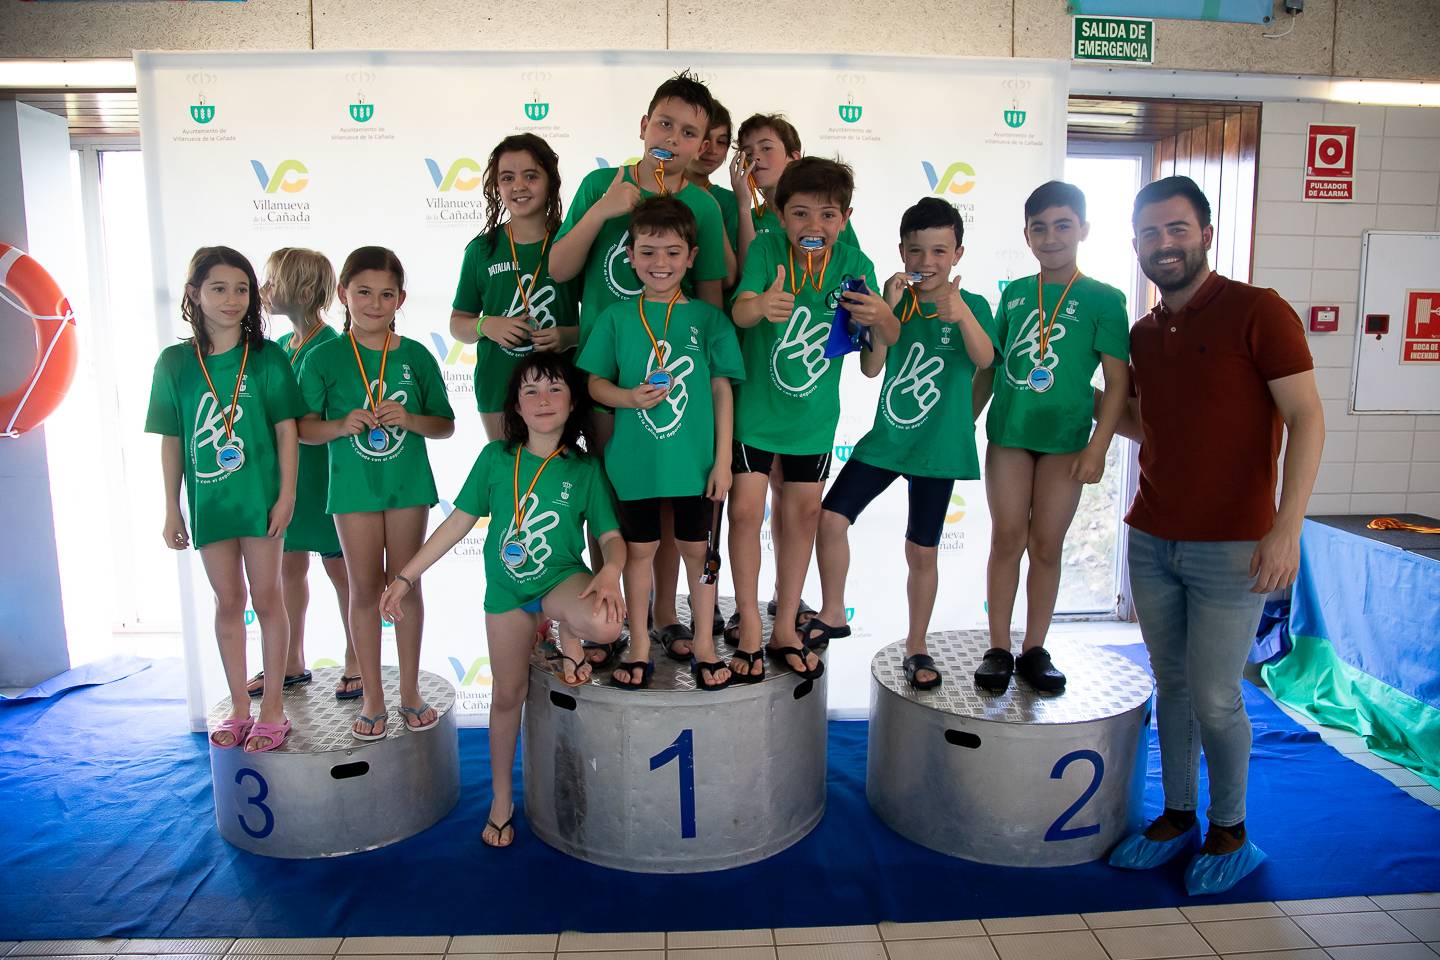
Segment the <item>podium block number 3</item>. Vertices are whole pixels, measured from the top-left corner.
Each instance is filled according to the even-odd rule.
[[[1093,776],[1088,786],[1082,793],[1047,829],[1043,840],[1050,842],[1077,839],[1097,835],[1101,829],[1099,823],[1076,827],[1067,827],[1068,822],[1079,812],[1098,790],[1104,775],[1104,762],[1102,756],[1093,750],[1077,750],[1061,757],[1051,771],[1050,779],[1061,780],[1067,767],[1077,761],[1087,762],[1092,766]]]
[[[255,807],[262,818],[260,827],[252,827],[248,821],[244,812],[240,813],[237,818],[242,829],[249,836],[256,839],[263,839],[272,833],[275,823],[273,812],[264,801],[267,799],[269,790],[267,782],[258,771],[248,768],[242,768],[236,772],[235,783],[242,786],[247,779],[253,779],[255,791],[252,796],[244,798],[246,805]]]
[[[684,729],[670,745],[649,759],[650,770],[654,771],[666,765],[672,760],[678,761],[679,790],[679,813],[682,838],[691,839],[696,837],[695,787],[693,733],[692,729]]]

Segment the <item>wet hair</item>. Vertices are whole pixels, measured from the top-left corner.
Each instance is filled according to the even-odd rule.
[[[657,195],[647,198],[636,205],[630,216],[628,246],[633,249],[637,234],[653,235],[672,231],[682,238],[690,250],[698,247],[698,226],[694,214],[686,204],[672,196]]]
[[[687,70],[678,73],[660,85],[656,90],[647,109],[647,115],[653,114],[656,107],[663,99],[676,99],[699,110],[705,117],[704,133],[707,133],[715,113],[715,101],[708,87],[696,76]]]
[[[732,136],[732,140],[734,135],[732,118],[727,108],[716,99],[713,103],[713,107],[707,132],[724,127]]]
[[[1024,206],[1024,215],[1027,222],[1045,210],[1056,207],[1068,207],[1075,212],[1082,223],[1086,221],[1086,202],[1084,194],[1078,187],[1065,182],[1052,180],[1043,184],[1032,192],[1027,199]]]
[[[562,381],[570,390],[572,407],[562,431],[560,443],[572,451],[593,451],[592,403],[588,388],[588,375],[577,368],[566,354],[552,351],[532,351],[519,361],[508,382],[502,410],[502,434],[507,450],[512,452],[528,440],[528,428],[519,411],[519,396],[522,385],[527,380]]]
[[[338,278],[339,286],[347,286],[357,274],[370,270],[389,272],[395,277],[397,289],[404,291],[404,270],[396,254],[388,248],[377,246],[366,246],[355,249],[345,260]],[[351,318],[347,304],[344,308],[344,322],[342,330],[349,331],[351,324]],[[390,328],[394,329],[393,319]]]
[[[181,317],[192,328],[194,340],[203,354],[209,355],[212,344],[203,322],[203,315],[198,300],[190,295],[192,289],[198,292],[215,266],[229,266],[241,270],[246,276],[249,287],[249,300],[245,314],[241,322],[241,340],[253,349],[262,348],[266,342],[264,322],[258,281],[253,267],[248,259],[232,248],[224,246],[208,246],[197,249],[188,265],[186,285],[181,298]]]
[[[531,133],[520,133],[503,138],[490,153],[484,173],[482,191],[486,206],[486,220],[481,236],[488,236],[488,254],[494,254],[498,241],[498,229],[504,206],[500,198],[498,183],[498,164],[503,154],[514,152],[527,152],[547,177],[547,193],[545,205],[546,228],[553,240],[562,223],[561,184],[558,155],[543,138]]]
[[[767,114],[756,113],[747,118],[741,125],[734,137],[736,141],[740,142],[768,127],[782,143],[786,156],[802,152],[801,138],[796,129],[781,113]]]
[[[849,209],[854,189],[853,169],[846,163],[814,156],[808,156],[787,164],[776,186],[775,199],[776,207],[783,211],[794,194],[807,194],[822,197],[839,206],[842,210]]]
[[[924,197],[904,212],[900,222],[899,233],[902,243],[909,234],[922,230],[936,228],[949,228],[954,230],[957,247],[963,245],[964,223],[962,213],[951,203],[938,197]]]
[[[1199,226],[1203,228],[1211,225],[1211,207],[1207,197],[1193,179],[1186,176],[1171,176],[1152,182],[1141,189],[1136,195],[1132,217],[1132,226],[1137,222],[1142,208],[1147,205],[1168,200],[1177,196],[1185,197],[1194,208]]]
[[[271,285],[271,302],[299,311],[301,315],[298,319],[306,321],[319,318],[322,313],[330,308],[334,300],[337,283],[335,272],[328,258],[320,252],[304,248],[284,247],[273,252],[267,260],[265,271]]]

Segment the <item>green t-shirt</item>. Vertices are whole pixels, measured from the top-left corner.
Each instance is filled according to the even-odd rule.
[[[783,236],[786,232],[777,213],[771,204],[766,204],[764,216],[759,215],[754,207],[749,208],[755,229],[757,240],[762,236],[768,233],[777,233]],[[837,238],[837,242],[847,244],[857,249],[861,248],[851,222],[847,220],[846,224]]]
[[[1084,275],[1076,280],[1061,304],[1042,364],[1039,346],[1041,326],[1037,293],[1038,275],[1014,281],[1003,291],[993,337],[1000,369],[996,372],[987,428],[989,443],[1044,453],[1070,453],[1082,449],[1091,437],[1093,404],[1091,380],[1103,354],[1128,361],[1129,325],[1123,292]],[[1046,321],[1055,314],[1065,285],[1045,284]],[[1053,377],[1050,389],[1038,393],[1029,384],[1030,373],[1041,364]]]
[[[327,509],[330,514],[379,511],[420,505],[433,506],[438,499],[424,438],[399,428],[379,428],[385,433],[383,450],[373,449],[368,433],[339,437],[329,443],[329,487]],[[371,390],[402,404],[409,413],[454,418],[438,363],[432,353],[414,340],[400,336],[397,343],[392,339],[383,385],[378,384],[382,351],[358,347]],[[301,367],[300,389],[309,410],[328,420],[342,419],[353,410],[370,408],[367,393],[356,359],[350,336],[341,336],[309,352]]]
[[[665,334],[666,302],[644,302],[646,319],[665,356],[664,366],[675,379],[665,400],[649,410],[616,409],[614,436],[605,450],[604,466],[620,500],[702,495],[714,460],[714,412],[710,384],[714,376],[743,381],[745,373],[734,326],[723,312],[702,300],[676,304]],[[628,389],[638,385],[657,365],[653,346],[641,322],[635,302],[613,304],[600,315],[577,362],[580,368]]]
[[[627,259],[629,213],[607,220],[598,232],[587,256],[583,276],[580,346],[584,345],[593,321],[613,302],[634,299],[644,288]],[[696,217],[698,228],[698,253],[693,267],[687,272],[684,288],[687,295],[691,294],[697,281],[724,280],[727,274],[723,248],[723,221],[718,204],[706,190],[687,182],[673,195],[688,205]],[[582,181],[575,197],[571,202],[557,239],[562,238],[608,190],[615,177],[614,168],[602,168],[591,172]],[[634,183],[634,169],[633,165],[625,167],[625,181]],[[656,193],[640,183],[642,197],[652,196]]]
[[[326,511],[329,481],[328,451],[325,445],[301,443],[299,450],[295,511],[291,522],[285,533],[284,550],[328,554],[340,552],[341,548],[333,518]],[[278,342],[288,358],[291,369],[296,372],[315,347],[338,338],[335,329],[324,324],[295,352],[290,347],[295,342],[293,333],[284,334]]]
[[[738,227],[739,215],[738,202],[733,191],[718,184],[712,184],[707,188],[718,204],[729,243],[733,252],[738,252]]]
[[[191,540],[195,547],[239,537],[266,537],[270,511],[278,498],[280,478],[275,436],[275,424],[302,416],[306,411],[284,353],[270,341],[250,350],[233,416],[233,435],[228,441],[225,425],[245,349],[243,344],[204,359],[218,399],[208,384],[191,341],[166,347],[156,362],[144,431],[181,438]],[[219,466],[220,449],[232,444],[241,450],[241,465],[229,472]]]
[[[741,346],[747,380],[736,387],[735,437],[744,443],[773,453],[820,454],[830,451],[839,417],[840,358],[828,359],[823,356],[843,278],[863,277],[871,291],[879,291],[870,259],[858,249],[843,243],[834,245],[818,293],[808,280],[803,279],[805,256],[797,251],[791,263],[789,238],[782,232],[757,236],[750,249],[737,291],[761,294],[774,283],[777,266],[785,265],[787,287],[800,286],[788,324],[777,324],[763,318],[754,326],[741,331]],[[819,272],[822,263],[817,259],[812,266]]]
[[[978,479],[980,475],[973,420],[971,387],[975,369],[966,349],[959,324],[938,320],[934,303],[921,302],[920,311],[902,325],[899,340],[887,349],[884,377],[871,430],[856,445],[850,458],[907,475],[948,479]],[[981,296],[962,289],[961,297],[988,335],[993,324],[990,306]],[[895,308],[896,318],[903,318],[914,301],[908,293]]]
[[[482,316],[513,316],[525,313],[525,302],[517,286],[517,268],[520,273],[519,282],[526,285],[535,329],[575,325],[578,321],[578,279],[562,283],[551,279],[548,270],[549,248],[541,258],[542,242],[515,245],[520,265],[516,267],[504,228],[494,231],[492,248],[490,234],[483,234],[471,240],[465,249],[460,276],[452,304],[452,309]],[[476,346],[475,393],[478,409],[483,413],[501,412],[510,377],[520,358],[532,350],[528,344],[517,350],[502,346],[482,335]]]
[[[484,547],[486,588],[483,606],[486,613],[505,613],[544,596],[572,574],[590,572],[581,555],[586,545],[584,523],[596,538],[619,527],[611,493],[598,461],[578,451],[568,451],[548,463],[527,500],[521,542],[525,550],[524,561],[512,569],[501,560],[501,547],[515,537],[515,449],[506,449],[506,441],[495,440],[483,448],[454,503],[456,509],[478,517],[491,516]],[[521,446],[519,485],[522,498],[544,461]]]

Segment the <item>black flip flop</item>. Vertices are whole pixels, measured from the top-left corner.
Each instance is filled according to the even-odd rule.
[[[721,635],[725,643],[733,647],[738,647],[740,643],[740,615],[737,610],[726,619]]]
[[[757,683],[762,681],[767,677],[764,669],[765,659],[765,651],[750,652],[736,649],[732,656],[742,660],[747,663],[748,673],[740,674],[731,667],[731,676],[732,682],[745,683]],[[757,663],[760,668],[756,673]]]
[[[346,701],[362,698],[363,692],[363,686],[354,690],[346,691],[337,689],[335,693],[335,698],[339,701]],[[342,684],[346,684],[357,681],[363,681],[363,677],[359,675],[342,675],[341,680]]]
[[[504,849],[514,845],[515,840],[514,836],[515,832],[513,824],[515,817],[514,811],[512,806],[512,812],[509,818],[502,824],[496,825],[491,818],[487,817],[486,826],[495,829],[497,833],[497,840],[503,840],[503,834],[506,829],[510,829],[512,833],[512,841],[508,844],[484,844],[496,849]]]
[[[723,682],[712,682],[708,684],[702,679],[702,674],[708,674],[713,681],[714,673],[719,670],[728,668],[728,664],[723,661],[699,661],[692,658],[691,665],[691,672],[698,689],[707,692],[712,692],[725,689],[734,680],[734,674]]]
[[[825,650],[828,646],[831,639],[845,638],[851,636],[852,631],[848,624],[836,627],[823,622],[817,615],[806,620],[798,629],[805,646],[817,652]]]
[[[296,675],[285,675],[282,688],[288,689],[294,686],[308,684],[314,678],[311,670],[307,669]],[[263,679],[264,675],[263,669],[247,681],[247,692],[251,698],[263,696]],[[262,684],[260,688],[252,690],[248,689],[256,680],[261,680]]]
[[[651,640],[660,644],[669,659],[679,662],[689,662],[693,657],[694,636],[689,627],[679,623],[673,623],[659,629],[651,631]],[[686,642],[692,648],[682,652],[674,651],[673,646],[679,642]]]
[[[766,645],[765,653],[780,664],[804,679],[811,680],[817,679],[824,674],[825,666],[823,660],[818,662],[814,668],[809,670],[797,670],[788,663],[787,657],[793,655],[804,664],[808,648],[801,646],[782,646]]]
[[[902,666],[905,679],[911,686],[918,690],[928,690],[938,686],[943,682],[943,676],[937,667],[933,658],[927,654],[916,654],[905,657]],[[917,674],[921,669],[932,671],[935,675],[933,679],[925,681],[917,681]]]
[[[609,682],[612,686],[628,690],[640,690],[649,686],[653,674],[654,666],[653,661],[633,661],[623,662],[616,664],[615,670],[622,669],[629,671],[633,678],[636,671],[641,671],[641,678],[639,683],[617,681],[612,670]]]
[[[628,635],[622,635],[614,641],[608,643],[582,642],[582,658],[591,665],[592,670],[602,669],[610,665],[628,645]],[[605,655],[601,660],[597,661],[589,659],[588,655],[589,651],[603,651]]]

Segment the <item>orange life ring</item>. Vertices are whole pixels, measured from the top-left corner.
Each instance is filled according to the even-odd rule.
[[[37,337],[37,358],[30,374],[19,388],[0,397],[0,436],[15,437],[37,426],[57,408],[67,393],[78,363],[78,341],[73,310],[55,280],[35,259],[16,247],[0,241],[0,297],[29,316],[34,323]]]

